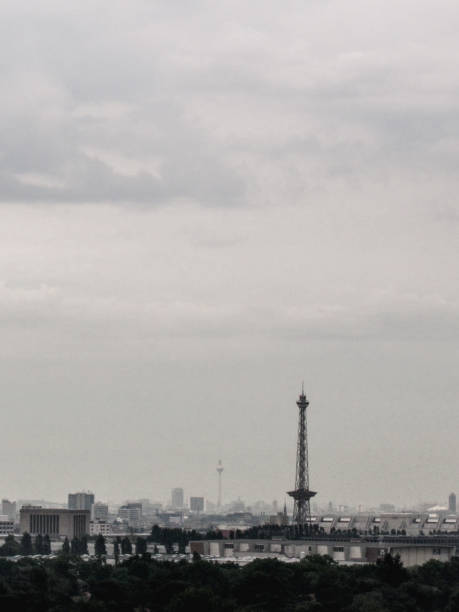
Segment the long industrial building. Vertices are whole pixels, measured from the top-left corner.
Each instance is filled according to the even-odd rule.
[[[393,512],[391,513],[375,513],[341,514],[332,513],[328,514],[311,516],[311,526],[323,533],[332,533],[342,531],[355,530],[360,534],[376,532],[390,534],[394,531],[413,536],[422,535],[428,535],[434,532],[450,533],[459,531],[459,516],[455,514],[449,514],[445,512],[425,513],[413,512]]]
[[[299,560],[311,555],[326,555],[339,563],[352,564],[373,563],[386,554],[399,555],[404,565],[408,567],[422,564],[432,559],[440,561],[448,561],[459,553],[459,537],[418,537],[414,538],[406,537],[382,537],[376,538],[328,538],[324,537],[299,540],[273,539],[272,540],[260,539],[208,540],[190,542],[190,552],[214,558],[234,558],[238,560],[255,558],[276,557],[294,560]]]
[[[89,534],[89,530],[90,514],[89,510],[51,509],[29,506],[23,506],[20,511],[20,528],[21,532],[27,532],[33,535],[48,535],[51,537],[66,537],[70,539],[74,537],[80,537]]]

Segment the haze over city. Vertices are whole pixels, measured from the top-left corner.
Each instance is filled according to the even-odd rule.
[[[68,492],[91,488],[100,500],[168,499],[172,486],[217,501],[217,460],[224,461],[223,500],[282,500],[294,485],[298,411],[295,403],[303,380],[308,397],[310,479],[319,503],[410,506],[424,500],[446,503],[448,494],[459,489],[458,401],[458,177],[459,9],[456,1],[310,1],[134,2],[63,3],[44,0],[39,3],[3,2],[1,25],[5,60],[2,66],[0,185],[0,293],[2,421],[2,497],[65,501]]]

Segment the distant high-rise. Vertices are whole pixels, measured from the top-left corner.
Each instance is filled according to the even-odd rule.
[[[219,459],[218,465],[216,469],[218,474],[218,498],[217,505],[218,509],[220,509],[222,504],[222,473],[224,469],[222,465],[222,461],[220,460]]]
[[[3,499],[2,502],[1,510],[1,514],[7,516],[9,521],[16,521],[16,515],[17,509],[16,502],[12,502],[7,499]]]
[[[97,502],[94,504],[93,511],[93,517],[95,521],[107,521],[108,519],[108,504],[106,504],[101,502]]]
[[[184,507],[184,492],[183,488],[173,488],[171,494],[171,503],[172,507],[176,509],[180,509]]]
[[[137,528],[141,526],[142,520],[142,504],[138,502],[129,502],[119,508],[119,517],[124,520],[128,523],[129,527]]]
[[[191,512],[194,512],[199,513],[204,511],[204,497],[190,497],[190,508]]]
[[[453,491],[449,496],[449,500],[448,507],[450,512],[455,513],[456,511],[456,495]]]
[[[94,493],[86,492],[79,492],[75,493],[68,493],[68,509],[75,510],[87,510],[91,511],[94,503],[95,498]]]

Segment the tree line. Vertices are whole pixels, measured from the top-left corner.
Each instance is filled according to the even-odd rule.
[[[26,556],[35,554],[46,555],[51,554],[51,543],[49,535],[37,535],[34,540],[29,533],[24,533],[19,541],[11,534],[6,537],[4,544],[0,548],[0,556],[9,556],[22,555]]]
[[[211,529],[206,531],[188,530],[180,528],[167,528],[154,525],[150,534],[146,537],[139,536],[135,538],[127,536],[114,538],[114,554],[116,561],[123,555],[131,554],[142,555],[146,554],[148,543],[153,543],[153,553],[159,553],[158,545],[163,546],[168,554],[175,552],[184,553],[189,542],[206,539],[216,540],[224,538],[223,533],[217,529]],[[266,525],[254,526],[244,530],[235,529],[226,534],[229,539],[270,539],[274,537],[284,537],[288,539],[299,539],[310,536],[319,537],[331,537],[322,530],[305,526],[283,526],[267,524]],[[28,556],[36,554],[48,556],[51,552],[51,543],[48,535],[38,535],[33,538],[29,533],[24,533],[18,541],[14,535],[8,535],[0,549],[0,556],[6,557],[19,555]],[[88,555],[88,538],[84,536],[70,540],[65,538],[60,552],[74,556]],[[97,557],[105,556],[107,552],[106,540],[103,535],[98,535],[95,539],[95,553]],[[332,530],[331,534],[335,536],[354,537],[373,535],[373,533],[358,534],[355,530]],[[405,535],[404,531],[392,532],[388,535]]]
[[[274,559],[258,559],[242,567],[232,563],[219,564],[203,561],[196,554],[192,561],[158,561],[148,555],[133,557],[116,565],[109,565],[100,560],[84,562],[77,557],[63,554],[49,559],[22,558],[17,563],[0,558],[0,609],[4,612],[119,612],[186,612],[196,610],[211,612],[457,612],[459,608],[459,557],[447,563],[432,560],[420,567],[405,569],[398,558],[386,555],[373,565],[340,566],[329,557],[311,556],[297,562],[287,563]]]

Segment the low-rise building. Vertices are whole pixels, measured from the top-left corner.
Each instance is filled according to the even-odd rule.
[[[105,521],[90,521],[89,532],[91,536],[103,535],[104,537],[112,535],[112,525]]]
[[[459,538],[433,537],[397,538],[351,539],[316,538],[301,540],[289,540],[281,538],[269,540],[261,539],[207,540],[190,542],[190,551],[213,557],[229,557],[233,558],[250,557],[263,557],[282,556],[301,559],[310,555],[326,555],[339,563],[373,563],[388,553],[399,556],[404,565],[408,567],[422,564],[432,559],[440,561],[448,561],[459,552]]]
[[[435,512],[432,508],[430,512],[400,512],[344,514],[330,513],[318,515],[312,513],[311,520],[312,527],[319,532],[332,535],[336,533],[352,532],[363,534],[422,536],[431,534],[459,532],[459,516],[453,513],[449,514],[447,510]]]
[[[0,515],[0,535],[2,536],[12,534],[14,533],[14,521],[10,519],[8,515]]]

